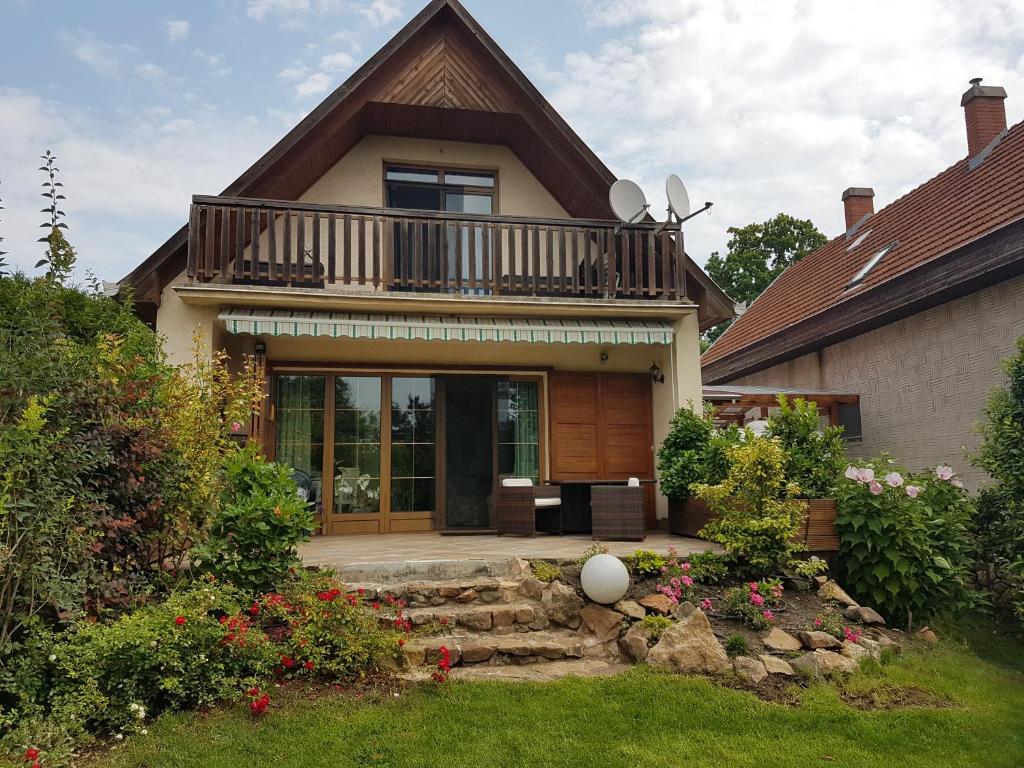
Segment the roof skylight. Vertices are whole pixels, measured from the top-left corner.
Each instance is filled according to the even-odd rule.
[[[851,251],[860,245],[870,234],[872,230],[868,229],[862,233],[847,247],[847,252]]]
[[[896,247],[897,243],[893,241],[882,248],[872,256],[862,268],[849,282],[846,287],[849,289],[854,287],[861,283],[878,263],[892,250]]]

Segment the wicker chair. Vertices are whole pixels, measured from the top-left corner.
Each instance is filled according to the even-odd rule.
[[[596,540],[619,540],[644,541],[646,534],[645,528],[644,491],[639,485],[616,486],[591,486],[592,537]]]
[[[556,486],[534,486],[530,478],[503,478],[497,493],[497,529],[499,535],[513,535],[534,536],[537,530],[537,520],[540,516],[547,524],[541,530],[562,535],[561,498],[560,488]]]

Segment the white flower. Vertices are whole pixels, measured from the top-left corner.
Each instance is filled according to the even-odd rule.
[[[119,741],[123,739],[124,738],[123,733],[118,733],[115,735],[115,739]]]
[[[147,735],[148,734],[148,730],[146,729],[141,729],[140,733],[143,735]]]
[[[885,481],[889,486],[894,487],[901,487],[904,481],[902,476],[897,472],[891,472],[884,477]]]
[[[856,481],[859,480],[859,469],[852,465],[848,465],[845,472],[845,478]]]
[[[939,479],[947,481],[953,477],[954,473],[952,467],[945,465],[938,465],[935,470],[936,475]]]
[[[57,658],[55,654],[51,654],[49,657],[49,661],[51,662],[55,662]]]

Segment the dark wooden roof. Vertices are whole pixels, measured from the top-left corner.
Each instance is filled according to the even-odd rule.
[[[723,383],[821,348],[1024,271],[1024,123],[1011,127],[983,160],[973,168],[967,157],[861,222],[854,233],[841,235],[791,266],[757,298],[701,358],[704,383]],[[857,285],[850,287],[851,281],[880,249],[894,245]]]
[[[457,0],[434,0],[282,139],[224,190],[221,195],[290,200],[298,198],[367,133],[469,141],[507,145],[573,218],[613,219],[606,193],[616,177],[568,125],[514,63]],[[182,227],[121,282],[135,287],[136,301],[158,303],[161,288],[184,268],[187,246],[187,227]],[[732,315],[732,303],[695,263],[688,261],[692,299],[701,305],[701,324],[704,328]]]

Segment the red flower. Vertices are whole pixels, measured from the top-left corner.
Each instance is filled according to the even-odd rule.
[[[444,626],[448,625],[449,621],[448,617],[442,617],[439,619],[439,623],[443,626]]]
[[[363,596],[361,595],[365,595],[366,589],[360,586],[357,590],[358,595]]]
[[[258,602],[254,602],[250,608],[249,612],[251,616],[257,616],[260,610],[260,606]]]
[[[398,641],[398,646],[400,647],[404,646],[405,642],[406,641],[402,638],[399,638]]]
[[[312,660],[308,660],[303,665],[305,669],[309,671],[313,671],[314,669],[314,663]]]
[[[34,747],[29,747],[24,754],[24,761],[30,761],[35,760],[39,757],[40,753],[39,749]]]
[[[259,695],[260,691],[259,687],[254,686],[246,691],[246,695],[250,697],[255,697]]]
[[[176,625],[181,626],[185,624],[187,619],[183,616],[179,615],[180,616],[176,616],[175,621],[174,619]]]
[[[258,698],[255,698],[250,704],[250,710],[253,715],[262,715],[269,705],[270,701],[269,695],[264,694]]]
[[[372,603],[372,608],[375,610],[379,610],[380,606],[379,602],[376,601]]]
[[[281,657],[281,665],[286,669],[291,669],[294,665],[294,660],[285,655]]]

